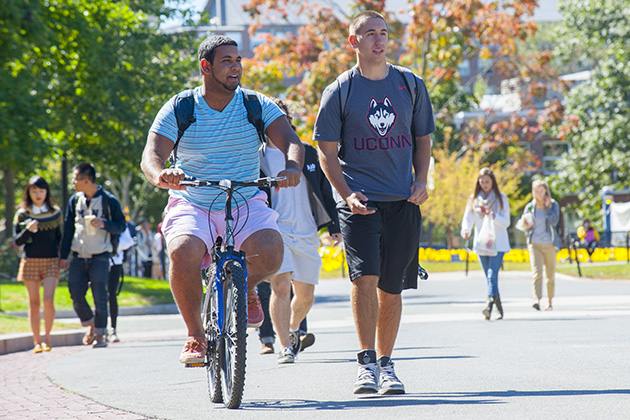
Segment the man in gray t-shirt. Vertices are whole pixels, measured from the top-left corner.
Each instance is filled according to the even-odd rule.
[[[401,290],[417,287],[418,249],[421,225],[419,206],[428,198],[426,183],[431,147],[430,135],[435,129],[430,101],[424,82],[416,76],[406,77],[408,70],[398,68],[387,63],[388,29],[384,18],[374,11],[360,13],[350,24],[348,40],[356,52],[357,64],[349,73],[349,82],[336,81],[324,90],[313,136],[318,143],[322,168],[336,191],[337,205],[352,286],[352,307],[361,350],[358,354],[359,372],[353,393],[401,394],[406,391],[396,375],[391,357],[402,313]]]

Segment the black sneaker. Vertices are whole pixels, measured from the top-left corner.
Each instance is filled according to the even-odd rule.
[[[289,342],[290,346],[293,351],[294,355],[296,355],[300,352],[301,346],[301,342],[300,338],[299,333],[298,331],[290,331],[289,336]]]
[[[305,351],[303,350],[313,345],[315,341],[315,337],[314,334],[310,333],[306,333],[301,335],[300,336],[301,346],[301,350],[299,351]]]
[[[359,366],[358,367],[358,371],[357,380],[354,385],[353,394],[372,394],[378,392],[378,366],[376,362],[376,350],[365,350],[358,353],[357,357]]]
[[[95,337],[95,342],[94,340],[93,348],[102,348],[107,347],[107,336],[104,334],[97,334]]]

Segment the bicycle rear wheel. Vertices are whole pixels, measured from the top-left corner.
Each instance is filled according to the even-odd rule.
[[[244,272],[242,266],[237,261],[228,261],[225,266],[224,297],[225,309],[224,314],[225,318],[224,327],[225,327],[221,352],[222,390],[225,407],[233,409],[239,407],[242,399],[245,378],[247,335],[247,292],[245,286]]]
[[[214,264],[208,269],[207,276],[207,287],[204,300],[203,309],[203,323],[206,337],[207,347],[205,364],[207,372],[208,389],[210,398],[213,403],[219,403],[223,402],[223,398],[221,386],[221,375],[220,362],[222,342],[220,335],[220,328],[218,324],[218,297],[216,288],[215,277],[216,268]]]

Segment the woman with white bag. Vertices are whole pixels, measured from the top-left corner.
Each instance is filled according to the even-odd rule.
[[[495,304],[499,313],[498,319],[502,319],[504,314],[498,287],[498,273],[502,265],[504,254],[510,251],[510,247],[507,229],[510,224],[510,218],[509,203],[505,194],[500,192],[495,176],[490,168],[484,168],[480,170],[473,193],[467,203],[462,221],[461,236],[465,239],[469,239],[474,227],[473,251],[478,255],[488,286],[488,301],[482,312],[486,320],[490,319],[493,307]]]

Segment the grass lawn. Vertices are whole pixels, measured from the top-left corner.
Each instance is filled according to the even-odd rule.
[[[583,278],[616,280],[630,280],[630,264],[624,263],[614,263],[598,265],[593,265],[590,263],[581,263],[580,267]],[[561,273],[577,277],[578,273],[577,267],[575,263],[571,265],[564,265],[558,266],[557,271]]]
[[[129,277],[125,277],[122,289],[118,297],[119,306],[145,306],[159,304],[166,304],[174,302],[170,290],[168,281],[151,279]],[[2,312],[21,311],[28,311],[28,302],[26,289],[21,282],[5,281],[0,281],[0,309]],[[56,310],[72,309],[72,302],[68,291],[66,282],[61,282],[57,288],[55,295],[55,306]],[[90,289],[87,294],[89,302],[93,302]]]
[[[119,306],[143,306],[174,303],[168,281],[141,278],[125,277],[124,284],[118,298]],[[0,282],[0,334],[23,332],[31,332],[30,325],[26,317],[16,317],[1,313],[15,311],[26,312],[28,308],[27,292],[22,282],[4,281]],[[66,282],[60,282],[55,294],[55,309],[60,310],[73,310],[72,303],[68,290]],[[52,331],[58,330],[81,328],[80,324],[71,324],[56,322]],[[93,302],[91,293],[88,289],[88,302]]]
[[[592,265],[589,263],[580,263],[583,278],[626,280],[630,280],[630,264],[613,262],[596,265]],[[465,272],[466,261],[452,262],[433,262],[425,261],[421,263],[422,267],[426,269],[429,275],[433,272]],[[505,261],[502,268],[506,271],[531,271],[530,262],[511,262]],[[557,267],[557,272],[577,277],[578,273],[575,261],[573,264],[563,263],[559,263]],[[348,277],[347,272],[342,273],[341,269],[329,272],[321,271],[320,276],[321,280],[344,277]],[[481,269],[479,262],[473,261],[469,261],[469,271]]]
[[[7,334],[27,332],[31,332],[29,320],[25,317],[17,317],[0,313],[0,334]],[[53,326],[53,331],[82,328],[79,323],[75,323],[55,322]],[[44,333],[44,325],[42,319],[41,326],[41,332]]]

